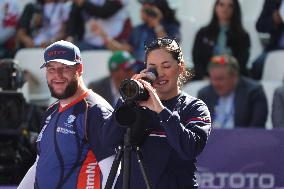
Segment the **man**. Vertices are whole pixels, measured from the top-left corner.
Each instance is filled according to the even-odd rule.
[[[267,100],[262,86],[258,83],[248,78],[239,75],[239,66],[237,61],[234,57],[227,55],[213,57],[210,62],[208,68],[209,75],[211,84],[203,88],[199,91],[198,96],[201,99],[207,104],[213,120],[213,126],[217,128],[253,127],[260,127],[264,128],[268,112]]]
[[[105,181],[112,162],[112,157],[113,151],[102,148],[99,139],[99,135],[98,131],[102,126],[105,120],[112,112],[112,108],[104,99],[87,88],[82,80],[83,65],[78,47],[67,41],[59,41],[52,44],[45,49],[44,56],[44,64],[40,67],[46,69],[46,78],[52,96],[59,100],[48,108],[43,117],[42,128],[37,140],[38,156],[37,161],[27,174],[18,188],[33,188],[33,183],[35,188],[47,189],[54,188],[91,188],[100,189]]]
[[[96,92],[107,100],[110,104],[115,105],[115,104],[120,96],[119,89],[121,83],[124,79],[128,79],[134,74],[136,70],[135,70],[139,65],[130,53],[126,51],[115,51],[110,58],[108,62],[108,69],[111,75],[100,80],[91,82],[89,85],[89,88]]]

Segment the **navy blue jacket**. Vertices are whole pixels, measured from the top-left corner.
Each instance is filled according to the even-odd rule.
[[[42,125],[42,129],[37,140],[38,153],[39,157],[36,169],[36,177],[35,188],[46,189],[56,188],[65,189],[94,188],[99,189],[101,184],[100,171],[98,164],[99,161],[113,155],[114,151],[103,148],[99,140],[99,134],[100,128],[112,112],[112,108],[101,96],[89,91],[75,101],[62,108],[58,102],[51,106],[45,113]]]
[[[197,183],[195,175],[196,167],[196,156],[201,153],[204,148],[211,130],[211,121],[208,109],[204,102],[183,92],[181,94],[169,100],[161,102],[166,108],[158,114],[155,112],[148,110],[139,121],[141,124],[139,129],[133,128],[133,133],[139,133],[135,130],[141,131],[140,127],[145,127],[149,132],[144,141],[140,144],[142,151],[145,168],[149,175],[150,181],[154,189],[174,189],[197,188]],[[122,105],[120,100],[106,127],[103,127],[102,143],[108,147],[115,147],[123,143],[123,135],[126,129],[119,126],[115,118],[118,108]],[[145,189],[146,186],[134,153],[132,151],[131,174],[130,181],[131,189]],[[122,175],[116,184],[116,188],[122,188]],[[130,113],[128,119],[132,118]],[[131,138],[136,138],[136,136]]]

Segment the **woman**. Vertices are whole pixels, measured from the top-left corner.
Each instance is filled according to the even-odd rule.
[[[196,79],[205,79],[208,75],[207,70],[207,66],[211,57],[215,55],[229,54],[235,57],[238,61],[240,65],[240,73],[243,75],[249,75],[246,67],[249,56],[250,41],[248,33],[244,29],[242,25],[241,18],[241,13],[240,6],[238,0],[216,0],[214,7],[214,10],[212,18],[209,24],[199,30],[196,36],[193,48],[193,60],[195,71]]]
[[[207,141],[211,128],[211,118],[207,106],[200,100],[187,94],[180,90],[180,85],[189,74],[185,69],[185,65],[181,49],[177,41],[170,38],[159,38],[146,45],[145,49],[146,59],[146,69],[133,76],[132,80],[142,83],[145,88],[149,93],[149,98],[146,100],[138,101],[129,109],[139,109],[143,112],[137,116],[138,121],[134,121],[135,124],[130,125],[135,136],[131,136],[132,144],[137,144],[141,147],[146,170],[149,175],[149,179],[154,189],[174,189],[197,188],[197,183],[195,175],[196,167],[196,156],[201,153]],[[115,109],[115,112],[107,125],[103,128],[102,139],[102,143],[108,146],[116,147],[122,143],[123,135],[126,129],[118,126],[116,121],[121,119],[120,114],[121,108],[130,102],[123,102],[119,101]],[[130,188],[141,189],[146,187],[139,167],[135,157],[133,157],[131,167]],[[156,68],[158,75],[151,85],[145,78],[150,79],[148,68]],[[137,137],[137,130],[141,131],[144,126],[147,136],[142,140],[136,141]],[[121,188],[122,181],[121,177],[116,184],[117,188]],[[126,116],[127,120],[131,120],[131,110]]]

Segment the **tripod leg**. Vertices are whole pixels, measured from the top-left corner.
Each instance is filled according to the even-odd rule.
[[[113,162],[111,168],[109,175],[107,179],[107,181],[104,189],[111,189],[114,183],[114,180],[118,170],[119,164],[120,164],[123,153],[122,154],[123,150],[121,146],[119,146]]]
[[[137,157],[137,161],[139,165],[141,172],[143,176],[143,178],[147,187],[147,189],[152,189],[152,185],[151,185],[149,177],[147,173],[142,159],[143,159],[142,157],[142,153],[140,148],[139,146],[135,146],[134,149]]]
[[[131,143],[130,139],[131,133],[131,129],[129,128],[128,127],[124,137],[124,146],[123,163],[123,189],[129,189],[130,187],[130,178],[131,160]]]

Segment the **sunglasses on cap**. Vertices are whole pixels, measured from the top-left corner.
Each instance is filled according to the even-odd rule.
[[[147,41],[145,42],[144,47],[145,51],[146,51],[159,47],[166,47],[170,50],[172,51],[176,51],[180,52],[181,50],[181,49],[178,43],[175,39],[167,37],[162,37],[164,38],[158,38],[153,40]]]

